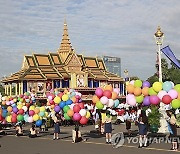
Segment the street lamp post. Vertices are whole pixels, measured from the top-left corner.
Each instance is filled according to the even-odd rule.
[[[160,51],[162,43],[163,43],[164,34],[165,33],[161,32],[161,29],[159,25],[156,32],[154,35],[155,40],[158,47],[158,54],[159,68],[159,82],[162,82],[162,74],[161,59],[161,51]]]
[[[128,70],[126,69],[124,70],[125,82],[125,89],[127,85],[127,83],[129,80],[128,74]],[[125,90],[126,96],[127,94],[127,90]]]

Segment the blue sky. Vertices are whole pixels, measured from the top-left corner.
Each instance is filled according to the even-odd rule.
[[[151,0],[116,0],[112,1],[108,0],[40,0],[1,0],[0,5],[0,77],[9,75],[21,69],[24,54],[25,55],[30,55],[33,53],[40,53],[55,52],[59,46],[61,41],[64,19],[66,17],[68,25],[70,39],[73,47],[77,53],[82,53],[86,56],[100,56],[104,55],[117,56],[122,59],[122,77],[123,75],[123,70],[128,69],[130,76],[138,76],[142,79],[146,79],[155,72],[156,51],[157,49],[153,36],[159,24],[165,34],[163,46],[169,45],[178,59],[180,59],[180,0],[155,0],[157,1]]]

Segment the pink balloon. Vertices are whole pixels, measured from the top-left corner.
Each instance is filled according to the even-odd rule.
[[[100,99],[101,103],[105,105],[106,104],[107,104],[109,100],[106,96],[102,96],[104,97],[100,97],[102,98]]]
[[[168,94],[172,99],[176,99],[178,96],[178,92],[176,90],[172,89],[168,92]]]
[[[30,116],[33,116],[35,114],[34,110],[30,110],[29,113]]]
[[[81,115],[78,113],[74,113],[73,118],[74,121],[79,121],[81,119]]]
[[[126,97],[126,99],[127,103],[129,99],[130,101],[131,98],[135,98],[136,97],[132,94],[128,94]]]
[[[133,79],[131,82],[130,80],[130,84],[134,85],[134,81],[135,82]]]
[[[151,104],[152,104],[156,105],[160,103],[160,101],[159,97],[155,95],[151,95],[149,99]]]
[[[33,122],[33,117],[28,117],[28,122],[31,123]]]
[[[136,105],[136,101],[135,96],[134,98],[130,98],[127,102],[130,106],[135,106]]]
[[[96,96],[100,98],[101,97],[103,96],[103,90],[101,88],[97,88],[95,92]]]
[[[158,95],[156,96],[158,96],[161,101],[163,97],[163,96],[167,95],[167,92],[163,90],[162,90],[160,91],[159,91]]]
[[[120,89],[119,88],[114,88],[113,91],[117,93],[118,95],[120,91]]]

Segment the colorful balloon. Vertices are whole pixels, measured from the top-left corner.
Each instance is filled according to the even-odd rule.
[[[172,98],[168,95],[164,95],[162,98],[162,102],[165,104],[170,104],[172,100]]]
[[[162,89],[162,83],[160,82],[154,82],[152,88],[153,86],[153,89],[157,92],[161,91]]]
[[[101,88],[97,88],[95,92],[95,95],[100,98],[101,97],[103,96],[103,90]]]

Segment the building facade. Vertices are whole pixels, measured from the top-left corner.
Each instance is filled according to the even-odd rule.
[[[107,56],[103,56],[103,59],[107,69],[109,72],[116,74],[119,76],[121,76],[121,58],[117,57]]]

